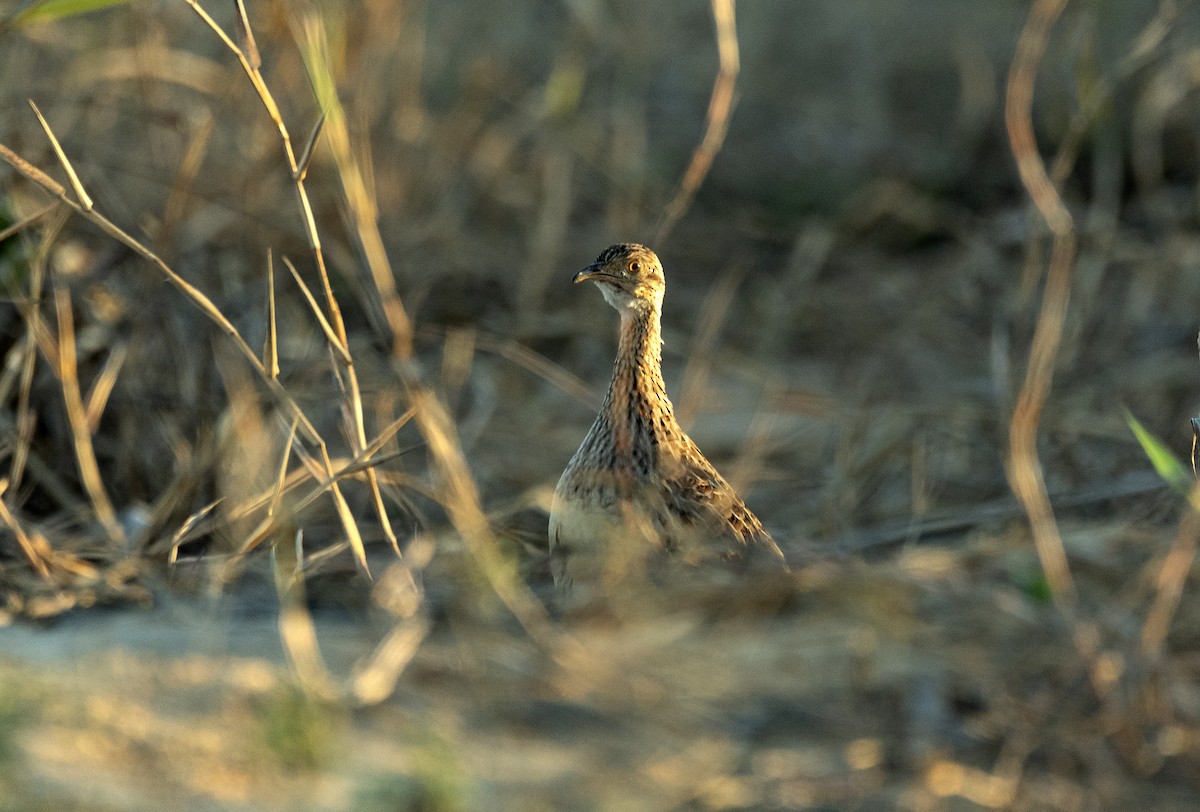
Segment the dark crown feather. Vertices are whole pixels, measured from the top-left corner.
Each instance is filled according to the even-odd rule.
[[[602,265],[607,263],[620,256],[626,256],[638,252],[643,252],[649,250],[640,244],[628,243],[618,243],[610,246],[602,251],[595,262]]]

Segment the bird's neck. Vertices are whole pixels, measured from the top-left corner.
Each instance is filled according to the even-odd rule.
[[[660,310],[655,307],[648,307],[643,310],[621,310],[618,349],[609,391],[604,404],[613,425],[632,429],[642,426],[652,431],[658,426],[668,425],[673,428],[675,423],[672,405],[667,395],[661,369],[661,340]]]

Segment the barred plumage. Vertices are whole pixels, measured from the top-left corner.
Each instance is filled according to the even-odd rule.
[[[616,545],[622,547],[620,560],[641,559],[658,550],[668,550],[695,562],[710,558],[746,560],[761,552],[782,566],[783,555],[769,533],[678,424],[662,378],[660,313],[666,282],[660,261],[652,250],[637,244],[616,244],[604,250],[593,264],[576,275],[574,282],[593,281],[621,316],[618,350],[609,389],[595,421],[557,484],[549,525],[549,537],[556,584],[565,587],[578,580],[596,578]]]

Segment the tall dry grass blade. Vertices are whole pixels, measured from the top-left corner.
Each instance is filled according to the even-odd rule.
[[[332,497],[340,520],[357,563],[367,578],[371,580],[371,574],[365,553],[365,546],[355,518],[343,493],[337,484],[332,463],[326,450],[322,447],[323,463],[333,482],[329,485],[329,491]]]
[[[303,690],[310,695],[329,701],[339,699],[339,691],[322,658],[314,623],[305,603],[304,578],[301,570],[303,530],[297,530],[294,546],[282,541],[272,547],[271,554],[275,585],[280,604],[279,633],[287,659]]]
[[[367,145],[352,145],[345,113],[338,96],[329,57],[323,22],[315,14],[308,14],[302,21],[302,37],[298,37],[301,53],[325,121],[324,132],[336,165],[343,192],[367,266],[392,337],[394,357],[409,358],[412,351],[412,325],[396,288],[394,273],[379,230],[377,205],[362,170],[358,155],[366,151]]]
[[[301,480],[297,478],[289,485],[288,469],[293,448],[296,444],[296,432],[299,424],[293,419],[289,429],[288,439],[281,460],[274,486],[270,494],[249,499],[231,509],[229,518],[236,520],[254,513],[265,504],[267,508],[266,514],[255,529],[248,534],[240,549],[234,552],[230,566],[235,566],[247,554],[257,547],[279,527],[281,518],[280,509],[284,495]],[[289,516],[302,511],[304,506],[299,506],[288,512]],[[319,494],[314,494],[314,501]]]
[[[502,574],[504,567],[497,559],[487,521],[451,424],[440,402],[422,384],[412,361],[412,326],[395,287],[395,278],[379,232],[377,210],[350,139],[344,112],[338,99],[327,53],[323,24],[314,14],[304,18],[302,49],[314,89],[328,118],[325,130],[361,246],[393,337],[393,355],[418,425],[447,492],[442,501],[455,528],[461,533],[496,592],[531,633],[544,628],[544,619],[539,617],[531,599]],[[383,505],[373,470],[368,473],[377,510]],[[356,384],[352,366],[347,371],[352,390]],[[391,530],[384,519],[385,530]]]
[[[54,293],[58,332],[58,355],[52,364],[59,379],[81,480],[97,519],[104,528],[111,542],[122,546],[126,540],[124,530],[117,520],[115,512],[101,477],[78,381],[73,315],[69,292],[63,286],[56,284]]]
[[[264,366],[270,378],[277,379],[280,371],[279,362],[277,332],[277,313],[275,289],[275,275],[273,261],[273,253],[269,249],[267,254],[268,266],[268,304],[267,313],[268,327],[263,354],[264,358]]]
[[[306,455],[293,437],[292,448],[305,466],[305,471],[294,471],[288,476],[284,485],[284,494],[291,492],[309,479],[317,482],[312,490],[297,500],[292,512],[298,513],[320,497],[338,481],[377,466],[400,456],[412,449],[401,450],[394,454],[375,457],[380,448],[393,437],[396,432],[411,420],[413,413],[411,408],[407,413],[391,423],[362,451],[343,467],[337,469],[327,478],[321,478],[323,473],[319,464]],[[249,499],[230,509],[230,517],[236,521],[270,504],[274,490]]]
[[[337,98],[320,21],[311,15],[305,18],[308,37],[302,51],[312,84],[322,110],[320,131],[333,130],[340,138],[330,136],[344,189],[347,166],[337,146],[349,144],[343,111]],[[358,195],[352,199],[347,195],[350,210],[354,214],[364,252],[393,334],[393,346],[411,348],[411,326],[395,291],[394,279],[378,231],[363,238],[362,205],[370,199],[356,165],[352,159],[350,167],[356,171]],[[290,159],[292,173],[307,226],[332,325],[342,345],[348,347],[344,323],[339,306],[333,294],[303,181],[307,166],[302,172],[294,159]],[[348,362],[345,373],[350,432],[356,452],[367,444],[364,411],[356,369]],[[399,542],[392,527],[374,468],[367,471],[367,481],[375,511],[385,535],[396,554],[400,554]],[[314,143],[318,133],[315,129],[310,142]],[[369,223],[376,224],[373,213]],[[375,212],[372,200],[369,211]]]
[[[30,99],[28,101],[44,131],[51,143],[53,149],[61,165],[68,176],[79,202],[85,210],[92,210],[94,203],[85,190],[71,163],[68,159],[59,142],[34,100]]]
[[[424,595],[410,568],[402,564],[395,564],[388,569],[374,588],[373,601],[391,617],[392,628],[376,646],[369,658],[355,667],[350,683],[349,691],[356,702],[363,705],[376,704],[391,695],[400,676],[414,657],[429,628],[428,620],[420,614],[424,604]]]
[[[178,559],[178,549],[190,539],[192,531],[223,502],[225,498],[219,498],[189,515],[173,534],[168,555],[168,566],[174,566]]]
[[[261,68],[262,59],[253,34],[243,0],[235,0],[237,15],[238,32],[242,40],[242,48],[251,67],[257,71]]]
[[[280,636],[289,662],[303,690],[310,695],[329,701],[351,701],[359,705],[376,704],[390,696],[400,675],[414,656],[428,629],[428,623],[417,614],[420,607],[419,590],[416,594],[418,601],[385,599],[377,601],[394,616],[393,627],[367,658],[356,665],[344,686],[334,678],[322,656],[315,624],[304,600],[305,586],[303,567],[302,532],[297,531],[294,547],[281,542],[272,548],[272,559],[276,588],[281,608],[279,624]],[[388,591],[410,593],[416,587],[406,566],[398,564],[389,569],[385,578],[401,582],[389,587]],[[385,580],[379,588],[390,586]]]
[[[167,200],[163,207],[161,232],[158,236],[159,245],[169,245],[175,232],[192,198],[192,192],[196,179],[200,174],[216,123],[216,117],[210,110],[205,115],[200,124],[191,135],[186,148],[170,185]]]
[[[289,258],[284,256],[283,261],[302,293],[324,334],[330,346],[334,351],[343,365],[347,366],[352,363],[352,359],[347,348],[324,315],[317,301]]]
[[[278,515],[280,506],[284,495],[288,469],[290,462],[291,452],[296,440],[296,435],[298,423],[294,418],[289,428],[288,437],[280,463],[276,480],[275,486],[267,512],[268,518],[273,518]]]
[[[1046,49],[1050,29],[1061,14],[1068,0],[1036,0],[1023,27],[1009,75],[1006,93],[1005,118],[1011,146],[1023,184],[1054,236],[1046,284],[1031,346],[1026,372],[1011,419],[1007,472],[1011,487],[1027,513],[1039,558],[1057,607],[1071,614],[1077,599],[1063,545],[1046,489],[1037,448],[1037,433],[1040,417],[1051,386],[1054,363],[1062,335],[1070,291],[1070,278],[1075,256],[1074,221],[1049,177],[1037,146],[1032,119],[1033,93],[1037,70]]]
[[[414,409],[414,416],[428,445],[445,493],[441,501],[453,525],[462,538],[482,574],[503,603],[536,642],[552,650],[558,649],[568,639],[554,630],[544,607],[519,580],[514,570],[500,555],[486,515],[482,509],[475,483],[455,435],[451,419],[438,399],[427,390],[410,385],[407,390]]]
[[[290,134],[278,107],[258,67],[196,0],[185,0],[188,4],[238,60],[279,135],[292,178],[304,221],[306,234],[323,280],[326,284],[326,292],[331,308],[331,317],[341,339],[345,344],[345,330],[341,323],[340,312],[334,312],[336,305],[332,300],[332,292],[329,288],[323,253],[310,201],[299,173]],[[248,35],[252,37],[248,20],[244,15],[239,18],[239,24],[245,26]]]
[[[365,474],[375,512],[385,536],[397,557],[402,556],[398,539],[392,526],[374,465],[366,469]],[[366,445],[366,435],[362,401],[355,368],[351,365],[346,371],[352,392],[351,405],[354,411],[354,427],[357,432],[356,441],[358,447],[356,454]]]
[[[127,356],[128,345],[124,341],[116,345],[110,352],[103,367],[94,382],[86,400],[85,416],[88,428],[94,434],[98,429],[100,420],[113,390],[115,383]]]
[[[714,21],[719,63],[718,72],[713,85],[706,117],[706,129],[700,144],[696,147],[674,197],[667,206],[652,242],[657,245],[665,241],[677,223],[687,211],[725,140],[735,97],[737,78],[740,71],[740,61],[734,0],[710,0]]]
[[[316,144],[323,130],[327,115],[323,110],[312,130],[299,159],[295,179],[302,182],[306,177]]]
[[[50,580],[50,570],[43,556],[39,554],[37,548],[16,518],[9,510],[4,500],[0,498],[0,519],[5,524],[16,539],[19,547],[37,574],[44,579]],[[0,497],[7,492],[10,482],[9,478],[2,478],[0,482]]]
[[[5,377],[12,369],[17,377],[18,392],[16,408],[16,434],[9,477],[16,487],[22,482],[32,444],[38,417],[31,404],[38,345],[45,346],[49,358],[57,352],[38,306],[42,298],[48,258],[52,247],[68,215],[66,209],[62,209],[45,225],[38,247],[29,262],[29,290],[27,302],[16,302],[24,323],[24,335],[15,343],[7,360],[16,364],[5,364]],[[0,387],[0,400],[6,400],[10,383],[6,380]],[[56,201],[52,206],[60,207]]]
[[[14,385],[18,386],[17,402],[14,408],[16,426],[13,441],[12,454],[9,477],[14,485],[19,488],[22,483],[38,417],[30,406],[30,399],[37,354],[37,345],[33,336],[28,332],[16,341],[6,355],[3,374],[0,378],[0,402],[6,402],[8,394]]]
[[[394,278],[380,237],[377,242],[362,237],[362,210],[369,200],[370,222],[374,224],[374,207],[353,159],[348,166],[340,146],[348,147],[349,142],[344,113],[337,98],[320,18],[310,15],[305,18],[307,37],[302,51],[314,90],[322,110],[321,132],[327,131],[345,188],[345,172],[354,169],[359,194],[352,198],[347,194],[350,211],[354,214],[362,245],[393,334],[393,344],[411,346],[411,326],[395,292]],[[334,297],[319,245],[315,224],[303,190],[303,173],[293,160],[291,169],[311,233],[317,266],[332,324],[342,345],[348,347],[344,323],[338,303]],[[347,363],[345,374],[350,433],[354,439],[356,452],[366,445],[364,411],[356,368]],[[374,508],[384,533],[396,554],[400,554],[399,543],[391,524],[374,469],[368,469],[367,478]],[[396,331],[398,326],[403,332],[403,337]],[[315,143],[315,130],[311,141]]]
[[[60,205],[57,201],[52,201],[9,226],[0,231],[0,243],[5,240],[33,225]]]
[[[1184,587],[1191,572],[1200,538],[1200,512],[1196,509],[1200,502],[1200,484],[1196,484],[1191,493],[1190,506],[1185,512],[1175,538],[1155,578],[1156,595],[1143,625],[1139,649],[1143,656],[1152,659],[1160,655],[1181,600]]]

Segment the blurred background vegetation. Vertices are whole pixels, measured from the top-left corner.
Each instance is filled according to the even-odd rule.
[[[183,801],[208,807],[443,808],[606,806],[757,808],[1176,808],[1200,788],[1200,610],[1190,581],[1172,604],[1170,584],[1192,571],[1196,531],[1182,498],[1161,486],[1124,419],[1122,405],[1185,458],[1197,401],[1196,304],[1200,299],[1199,9],[1192,2],[1072,1],[1053,28],[1034,94],[1034,131],[1074,218],[1078,244],[1064,335],[1039,436],[1044,473],[1080,598],[1070,618],[1056,610],[1004,471],[1009,421],[1037,318],[1049,240],[1017,176],[1004,123],[1005,80],[1030,2],[749,0],[736,8],[740,69],[727,137],[690,208],[655,248],[666,264],[665,363],[668,386],[690,432],[785,544],[794,577],[737,591],[715,583],[620,608],[614,617],[550,620],[542,607],[545,512],[554,483],[592,418],[614,352],[612,311],[569,278],[612,241],[650,241],[702,136],[718,62],[712,7],[689,0],[259,2],[246,8],[265,83],[298,154],[325,111],[304,182],[315,219],[307,228],[277,130],[238,59],[187,2],[18,2],[0,10],[0,144],[70,188],[69,179],[27,100],[35,101],[96,207],[209,299],[260,358],[271,337],[269,267],[273,268],[280,386],[258,379],[220,327],[145,258],[55,201],[25,174],[0,167],[0,441],[6,517],[0,538],[0,672],[0,785],[20,808],[150,808]],[[339,503],[311,437],[289,442],[289,402],[305,412],[337,470],[381,436],[374,472],[387,521],[361,468],[346,476]],[[344,323],[356,385],[283,262],[287,257],[333,322],[310,241],[316,231]],[[367,223],[374,223],[413,333],[414,355],[401,351]],[[87,480],[63,347],[70,347],[103,496]],[[233,2],[201,4],[239,48],[251,52]],[[66,764],[89,763],[104,791],[89,800]],[[303,640],[314,623],[332,670],[364,678],[338,683]],[[84,618],[66,611],[98,605],[155,608]],[[353,436],[360,405],[367,443]]]

